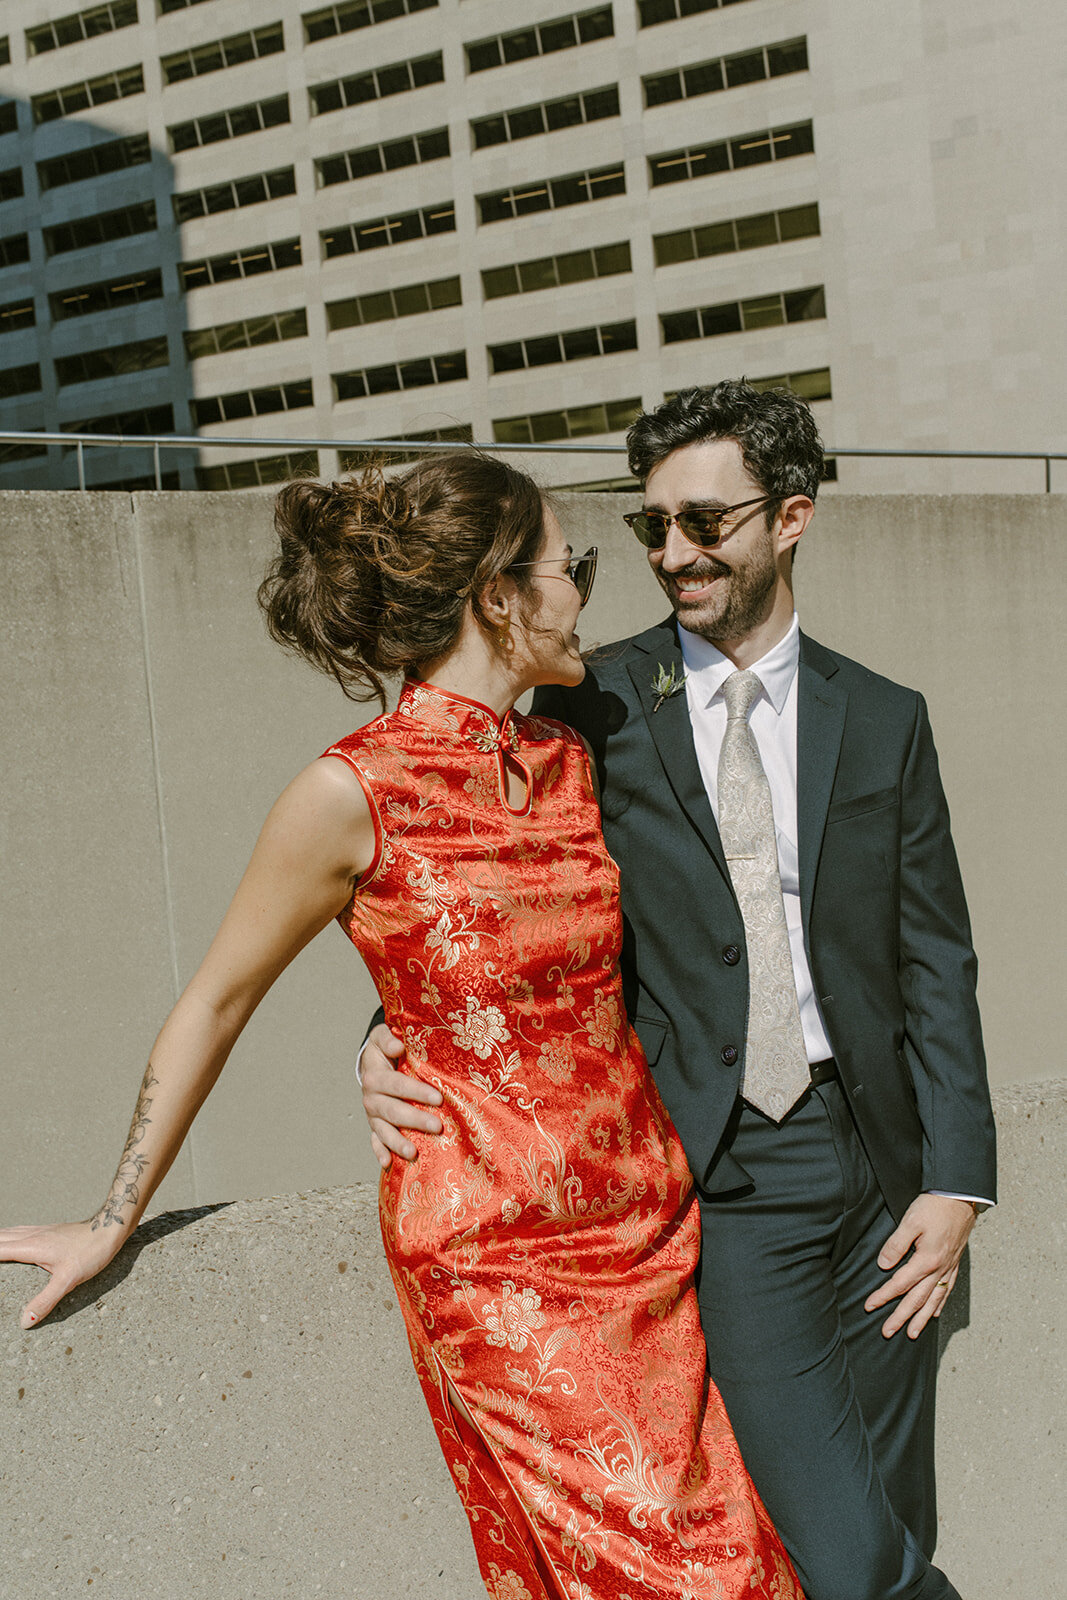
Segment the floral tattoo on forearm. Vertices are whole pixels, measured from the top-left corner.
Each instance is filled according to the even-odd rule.
[[[157,1086],[158,1081],[149,1062],[141,1087],[127,1139],[109,1195],[103,1205],[91,1220],[91,1229],[121,1224],[123,1211],[128,1206],[136,1206],[140,1199],[140,1181],[148,1164],[148,1156],[138,1150],[150,1121],[148,1112],[152,1104],[151,1090]]]

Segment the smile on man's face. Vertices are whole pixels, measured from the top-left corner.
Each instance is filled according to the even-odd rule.
[[[692,544],[672,522],[663,549],[648,551],[648,561],[683,627],[714,642],[735,640],[757,629],[772,609],[778,575],[775,534],[766,526],[766,507],[758,507],[727,518],[722,541],[709,550]],[[685,446],[673,452],[650,473],[645,485],[644,508],[671,515],[695,507],[721,508],[757,498],[765,492],[746,470],[737,441],[719,439]]]

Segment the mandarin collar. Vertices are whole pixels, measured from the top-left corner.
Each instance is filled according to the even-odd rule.
[[[706,708],[722,691],[723,684],[738,668],[709,641],[679,625],[678,632],[680,646],[695,705]],[[757,674],[763,685],[763,691],[778,716],[782,714],[790,689],[798,671],[800,648],[799,619],[794,611],[790,626],[785,636],[749,669]]]
[[[409,678],[403,685],[397,707],[398,714],[405,715],[451,736],[468,741],[479,750],[486,753],[500,750],[515,751],[520,746],[514,708],[509,708],[501,719],[492,708],[452,690]]]

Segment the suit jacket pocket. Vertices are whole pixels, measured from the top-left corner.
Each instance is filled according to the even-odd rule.
[[[634,1018],[634,1028],[649,1065],[654,1065],[662,1049],[668,1025],[659,1018],[643,1017],[639,1015]]]
[[[832,803],[827,812],[827,824],[886,808],[895,804],[898,797],[898,790],[893,786],[850,798],[844,798]]]

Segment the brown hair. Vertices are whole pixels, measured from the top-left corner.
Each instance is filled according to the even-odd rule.
[[[539,488],[526,474],[493,457],[465,449],[420,462],[396,478],[386,479],[378,465],[331,485],[308,480],[287,482],[275,500],[275,525],[281,545],[257,594],[273,639],[335,678],[350,699],[386,701],[382,675],[411,674],[448,652],[458,638],[468,601],[480,626],[494,634],[479,598],[484,587],[510,566],[536,560],[544,537],[544,503]],[[531,586],[529,570],[519,570],[514,577],[521,592]]]

